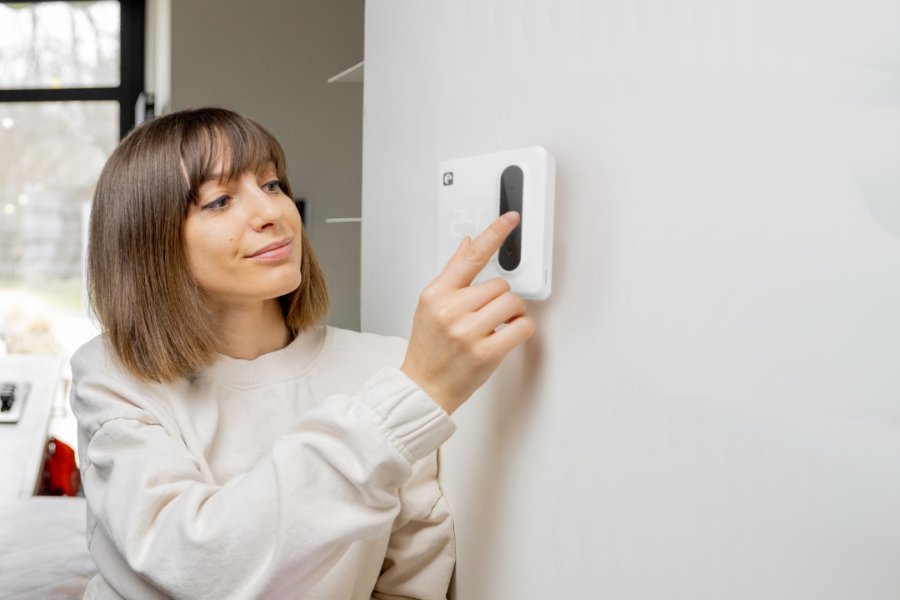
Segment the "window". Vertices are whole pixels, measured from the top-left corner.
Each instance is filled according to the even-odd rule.
[[[134,126],[136,104],[144,82],[144,0],[101,0],[90,2],[0,2],[0,351],[69,354],[90,335],[84,309],[83,262],[90,202],[99,172],[120,138]]]

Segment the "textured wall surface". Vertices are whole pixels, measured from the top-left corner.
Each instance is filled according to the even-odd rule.
[[[360,217],[362,124],[362,84],[328,84],[326,80],[363,60],[364,0],[275,0],[243,1],[175,0],[172,7],[172,110],[216,104],[237,110],[264,124],[280,141],[286,152],[293,193],[310,199],[307,225],[313,245],[325,271],[332,297],[330,324],[359,330],[359,276],[360,232],[358,223],[325,224],[325,218]]]
[[[362,269],[362,330],[408,336],[419,291],[432,279],[434,167],[442,160],[537,144],[554,153],[558,165],[553,296],[530,306],[540,328],[533,340],[512,355],[477,396],[454,415],[460,429],[442,450],[441,482],[456,515],[459,557],[454,595],[461,600],[573,598],[656,599],[885,599],[900,597],[900,240],[900,3],[883,1],[809,1],[459,0],[370,0],[367,4]]]

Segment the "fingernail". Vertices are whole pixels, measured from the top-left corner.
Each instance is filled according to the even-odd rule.
[[[518,213],[514,211],[506,212],[502,217],[506,223],[511,225],[516,223],[518,219]]]

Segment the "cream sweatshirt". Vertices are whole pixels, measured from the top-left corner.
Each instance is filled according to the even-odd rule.
[[[87,504],[87,541],[100,573],[89,583],[85,599],[303,599],[307,600],[444,599],[456,559],[452,516],[437,482],[436,450],[456,428],[447,414],[399,370],[407,347],[404,340],[325,327],[300,335],[286,348],[249,361],[225,357],[194,377],[169,384],[142,384],[117,367],[99,336],[84,346],[72,357],[73,379],[71,403],[79,425],[79,455]]]

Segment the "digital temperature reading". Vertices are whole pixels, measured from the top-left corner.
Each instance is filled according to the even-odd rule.
[[[485,231],[488,227],[499,215],[497,211],[492,212],[483,208],[475,209],[453,209],[454,220],[450,225],[450,235],[461,239],[468,235],[472,240]]]

